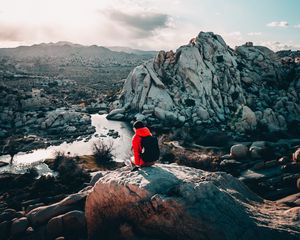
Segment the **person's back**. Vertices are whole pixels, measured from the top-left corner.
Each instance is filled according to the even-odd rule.
[[[144,152],[146,146],[142,146],[144,141],[144,144],[149,144],[146,142],[151,142],[152,135],[149,129],[146,127],[144,125],[141,121],[136,121],[133,126],[135,133],[135,134],[132,139],[132,149],[134,157],[133,164],[140,167],[150,166],[154,164],[154,162],[158,159],[155,159],[155,155],[153,155],[153,159],[149,158],[149,154],[148,156],[144,156],[145,159],[143,159],[143,150]]]

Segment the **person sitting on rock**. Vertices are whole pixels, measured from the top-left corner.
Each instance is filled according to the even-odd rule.
[[[132,148],[133,154],[134,156],[129,160],[125,161],[125,164],[132,167],[133,164],[136,167],[145,167],[153,165],[156,160],[158,160],[159,156],[159,150],[157,138],[152,136],[152,134],[148,128],[140,121],[136,121],[133,125],[133,128],[135,132],[135,134],[132,139]]]

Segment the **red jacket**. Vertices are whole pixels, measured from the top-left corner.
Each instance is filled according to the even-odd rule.
[[[142,128],[136,129],[136,132],[132,139],[132,148],[134,156],[134,164],[137,166],[146,166],[153,165],[153,163],[144,162],[140,156],[142,151],[141,141],[142,137],[150,136],[152,135],[150,131],[147,127]]]

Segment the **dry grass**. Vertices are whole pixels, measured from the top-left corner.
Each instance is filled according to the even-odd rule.
[[[102,171],[108,170],[112,170],[125,166],[123,162],[115,162],[113,161],[109,163],[111,164],[100,165],[102,164],[97,164],[94,156],[92,155],[83,155],[81,156],[77,156],[73,158],[77,165],[88,172],[92,172],[101,170]],[[45,162],[47,164],[52,168],[54,164],[55,160],[56,159],[46,159]]]
[[[163,143],[160,145],[161,151],[161,157],[160,162],[175,162],[180,165],[183,165],[200,169],[210,171],[219,171],[218,165],[219,167],[220,157],[224,153],[217,150],[207,149],[187,148],[183,148],[169,147],[171,146]]]
[[[95,157],[96,156],[90,155],[82,155],[84,156],[79,156],[78,165],[79,163],[82,167],[83,168],[89,171],[109,170],[113,170],[124,166],[124,163],[122,162],[116,162],[112,161],[108,164],[106,164],[102,165],[96,162]]]

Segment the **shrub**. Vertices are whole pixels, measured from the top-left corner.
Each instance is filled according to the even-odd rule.
[[[26,176],[27,174],[27,176],[32,178],[33,179],[38,177],[39,175],[37,168],[33,167],[32,167],[28,169],[27,169],[25,173]]]
[[[80,189],[80,187],[82,187],[84,183],[89,181],[90,179],[90,175],[80,167],[77,163],[77,157],[70,157],[66,156],[63,152],[56,152],[56,154],[53,165],[53,170],[57,171],[59,173],[58,180],[59,181],[67,187],[71,191]]]
[[[93,144],[93,154],[95,158],[96,163],[99,165],[104,165],[112,162],[114,155],[112,154],[113,148],[113,143],[111,142],[108,144],[106,144],[102,141],[98,141]]]
[[[43,197],[49,195],[49,193],[54,194],[59,190],[55,181],[55,177],[50,175],[42,175],[41,177],[34,182],[30,188],[30,192],[32,197]]]
[[[59,178],[63,184],[67,186],[70,190],[78,189],[78,187],[81,187],[85,182],[89,182],[90,178],[89,174],[82,169],[75,161],[74,159],[70,158],[64,158],[64,159],[59,166],[57,170],[59,173]]]
[[[60,151],[56,151],[55,154],[53,165],[53,170],[57,171],[57,170],[59,166],[66,157],[64,152]]]

